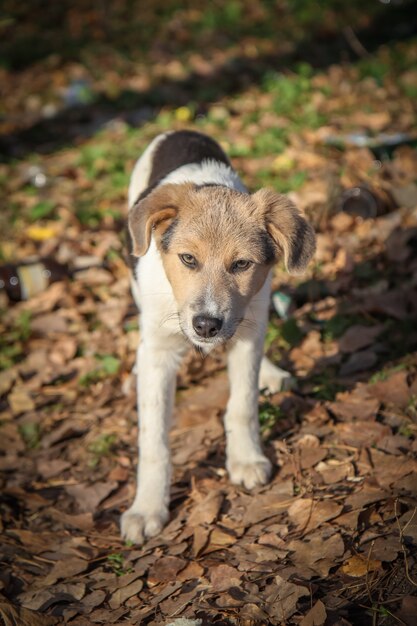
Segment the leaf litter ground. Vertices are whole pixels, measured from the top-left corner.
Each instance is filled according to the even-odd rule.
[[[415,102],[407,96],[417,83],[417,73],[406,65],[417,57],[415,42],[391,54],[402,63],[399,76],[392,67],[383,78],[362,75],[357,66],[333,66],[326,72],[279,80],[214,104],[195,125],[218,138],[234,155],[236,165],[252,186],[282,180],[318,228],[317,259],[302,282],[287,279],[278,267],[273,287],[287,292],[293,304],[287,321],[272,312],[266,347],[272,359],[295,373],[299,385],[293,391],[260,397],[260,417],[265,449],[277,468],[270,484],[251,493],[229,484],[225,470],[222,415],[228,395],[223,353],[204,359],[190,353],[180,372],[171,444],[174,468],[170,522],[161,535],[138,547],[120,542],[118,520],[133,498],[137,435],[133,367],[138,332],[119,232],[127,178],[135,155],[164,124],[182,128],[193,110],[166,110],[137,132],[118,121],[86,144],[35,159],[49,183],[38,191],[29,179],[30,158],[2,166],[3,182],[10,199],[13,224],[1,251],[7,260],[36,254],[91,267],[77,273],[74,280],[56,283],[26,303],[3,307],[0,388],[0,465],[2,470],[0,614],[5,624],[161,624],[180,617],[201,618],[204,624],[414,624],[417,611],[417,509],[417,325],[417,210],[415,189],[416,149],[401,146],[381,160],[369,148],[347,147],[342,151],[327,144],[324,136],[342,136],[358,127],[371,135],[388,129],[415,134]],[[355,185],[368,185],[379,199],[378,218],[363,219],[335,211],[334,196]],[[314,103],[297,129],[290,108],[278,109],[277,94],[293,89],[297,102]],[[389,66],[391,52],[385,48],[367,62],[375,69],[381,59]],[[125,144],[129,155],[120,164]]]

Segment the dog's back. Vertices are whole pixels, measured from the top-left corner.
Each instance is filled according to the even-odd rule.
[[[168,132],[157,136],[148,147],[136,164],[133,172],[129,189],[129,206],[146,196],[156,187],[169,176],[184,166],[190,165],[199,166],[204,162],[208,162],[212,164],[222,164],[230,169],[230,162],[220,146],[210,137],[194,131],[183,130],[181,131]]]

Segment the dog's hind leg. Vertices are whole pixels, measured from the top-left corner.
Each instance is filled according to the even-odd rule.
[[[266,389],[270,393],[276,393],[280,391],[288,390],[294,388],[295,384],[295,379],[290,373],[276,366],[264,355],[261,362],[259,377],[259,389],[262,390]]]

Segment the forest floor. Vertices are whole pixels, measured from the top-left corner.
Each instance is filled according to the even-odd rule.
[[[170,50],[156,50],[148,65],[138,65],[113,52],[75,61],[50,55],[24,67],[0,70],[7,89],[0,122],[0,144],[4,150],[0,184],[8,201],[0,217],[2,263],[26,261],[32,257],[49,257],[78,270],[72,279],[59,281],[27,301],[12,304],[0,293],[0,458],[1,478],[0,615],[6,625],[167,624],[180,617],[198,618],[205,624],[350,626],[414,624],[417,611],[417,42],[415,37],[366,50],[351,30],[344,33],[360,57],[313,67],[304,60],[293,60],[284,71],[274,57],[294,55],[294,43],[280,42],[278,51],[271,48],[271,40],[242,32],[237,44],[173,58]],[[228,390],[223,351],[203,359],[192,352],[181,367],[171,439],[173,473],[170,522],[161,534],[139,547],[121,542],[118,520],[133,498],[135,486],[137,422],[132,371],[139,332],[121,238],[129,176],[136,158],[153,136],[169,128],[194,128],[218,139],[251,191],[266,185],[291,196],[313,222],[317,232],[317,253],[305,277],[290,278],[277,266],[272,287],[287,297],[291,308],[281,317],[272,306],[266,341],[268,356],[297,377],[295,390],[260,397],[260,421],[265,450],[277,468],[269,485],[249,493],[230,484],[226,473],[222,418]],[[180,44],[191,15],[177,15],[173,30]],[[193,34],[204,43],[204,25]],[[137,90],[133,103],[125,95]]]

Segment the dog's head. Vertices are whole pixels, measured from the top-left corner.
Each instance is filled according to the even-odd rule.
[[[181,329],[193,344],[203,348],[210,348],[231,338],[244,317],[247,304],[261,288],[273,264],[283,257],[289,274],[298,274],[304,271],[315,250],[315,238],[313,230],[295,206],[287,197],[266,189],[250,195],[223,186],[211,185],[196,186],[190,183],[162,185],[134,205],[129,211],[129,226],[134,245],[133,254],[140,257],[147,252],[153,234],[177,303]]]

